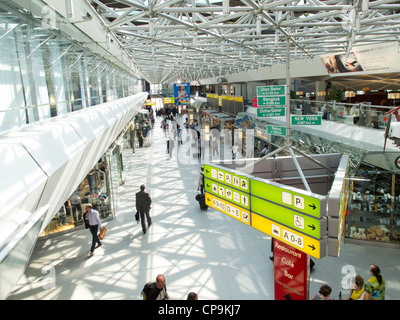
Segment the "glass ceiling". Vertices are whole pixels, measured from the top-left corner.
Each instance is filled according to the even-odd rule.
[[[277,0],[225,0],[221,1],[143,0],[66,0],[79,3],[87,8],[90,15],[104,26],[104,31],[119,43],[127,54],[139,75],[152,83],[167,83],[180,78],[189,81],[198,80],[261,68],[286,61],[287,42],[290,46],[290,60],[309,59],[321,54],[340,52],[349,53],[354,46],[385,43],[389,41],[399,41],[400,31],[400,2],[383,0],[372,1],[364,0]]]

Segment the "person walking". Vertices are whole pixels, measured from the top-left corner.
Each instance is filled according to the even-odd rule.
[[[385,282],[380,272],[380,268],[376,265],[375,264],[371,264],[370,269],[370,273],[372,277],[365,283],[364,287],[365,289],[364,300],[385,300]]]
[[[172,158],[172,154],[174,150],[174,139],[173,141],[172,137],[169,137],[167,141],[167,152],[169,155],[170,160]]]
[[[145,192],[145,186],[143,183],[140,187],[140,191],[136,193],[136,210],[139,214],[141,221],[143,233],[146,234],[146,229],[145,216],[146,216],[148,228],[152,223],[152,221],[150,216],[150,212],[152,200],[149,194],[150,193]]]
[[[200,194],[204,194],[204,166],[202,166],[201,165],[199,178],[198,182],[198,186],[197,191],[200,191]]]
[[[166,285],[165,277],[163,274],[159,274],[156,278],[156,282],[152,282],[146,283],[142,291],[143,300],[170,300],[167,290]]]
[[[103,245],[99,238],[97,233],[98,233],[99,228],[102,229],[102,225],[100,219],[98,211],[93,209],[91,204],[89,202],[87,205],[86,203],[86,208],[85,219],[87,220],[91,234],[92,234],[92,243],[90,251],[89,256],[93,256],[94,252],[94,248],[95,249],[99,247]],[[97,242],[97,247],[96,245]]]
[[[177,126],[178,145],[182,145],[183,144],[182,139],[182,130],[179,124]]]

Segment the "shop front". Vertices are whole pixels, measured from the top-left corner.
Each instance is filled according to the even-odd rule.
[[[115,216],[119,203],[119,196],[118,187],[124,184],[125,178],[123,160],[123,148],[131,148],[129,132],[133,121],[126,126],[124,131],[114,142],[87,174],[85,178],[81,181],[76,189],[64,203],[62,206],[39,236],[39,238],[44,238],[84,228],[83,216],[86,210],[86,204],[90,203],[94,209],[98,211],[102,222],[112,220]]]

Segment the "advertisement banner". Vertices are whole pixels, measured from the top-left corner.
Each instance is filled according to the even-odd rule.
[[[398,62],[399,57],[398,46],[399,46],[397,42],[389,42],[384,44],[352,47],[354,48],[352,50],[347,57],[345,52],[332,54],[321,55],[320,57],[328,72],[331,76],[349,74],[349,75],[360,74],[380,73],[395,72],[399,72],[399,66]]]
[[[174,94],[175,104],[176,106],[181,105],[189,105],[190,103],[190,83],[175,83],[174,86]]]

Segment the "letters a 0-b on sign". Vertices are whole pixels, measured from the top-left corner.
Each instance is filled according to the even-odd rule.
[[[274,238],[294,247],[307,254],[318,259],[323,258],[326,254],[326,247],[327,245],[326,238],[322,239],[315,239],[311,237],[305,235],[276,222],[266,218],[251,211],[251,221],[252,227],[264,233],[269,235]]]

